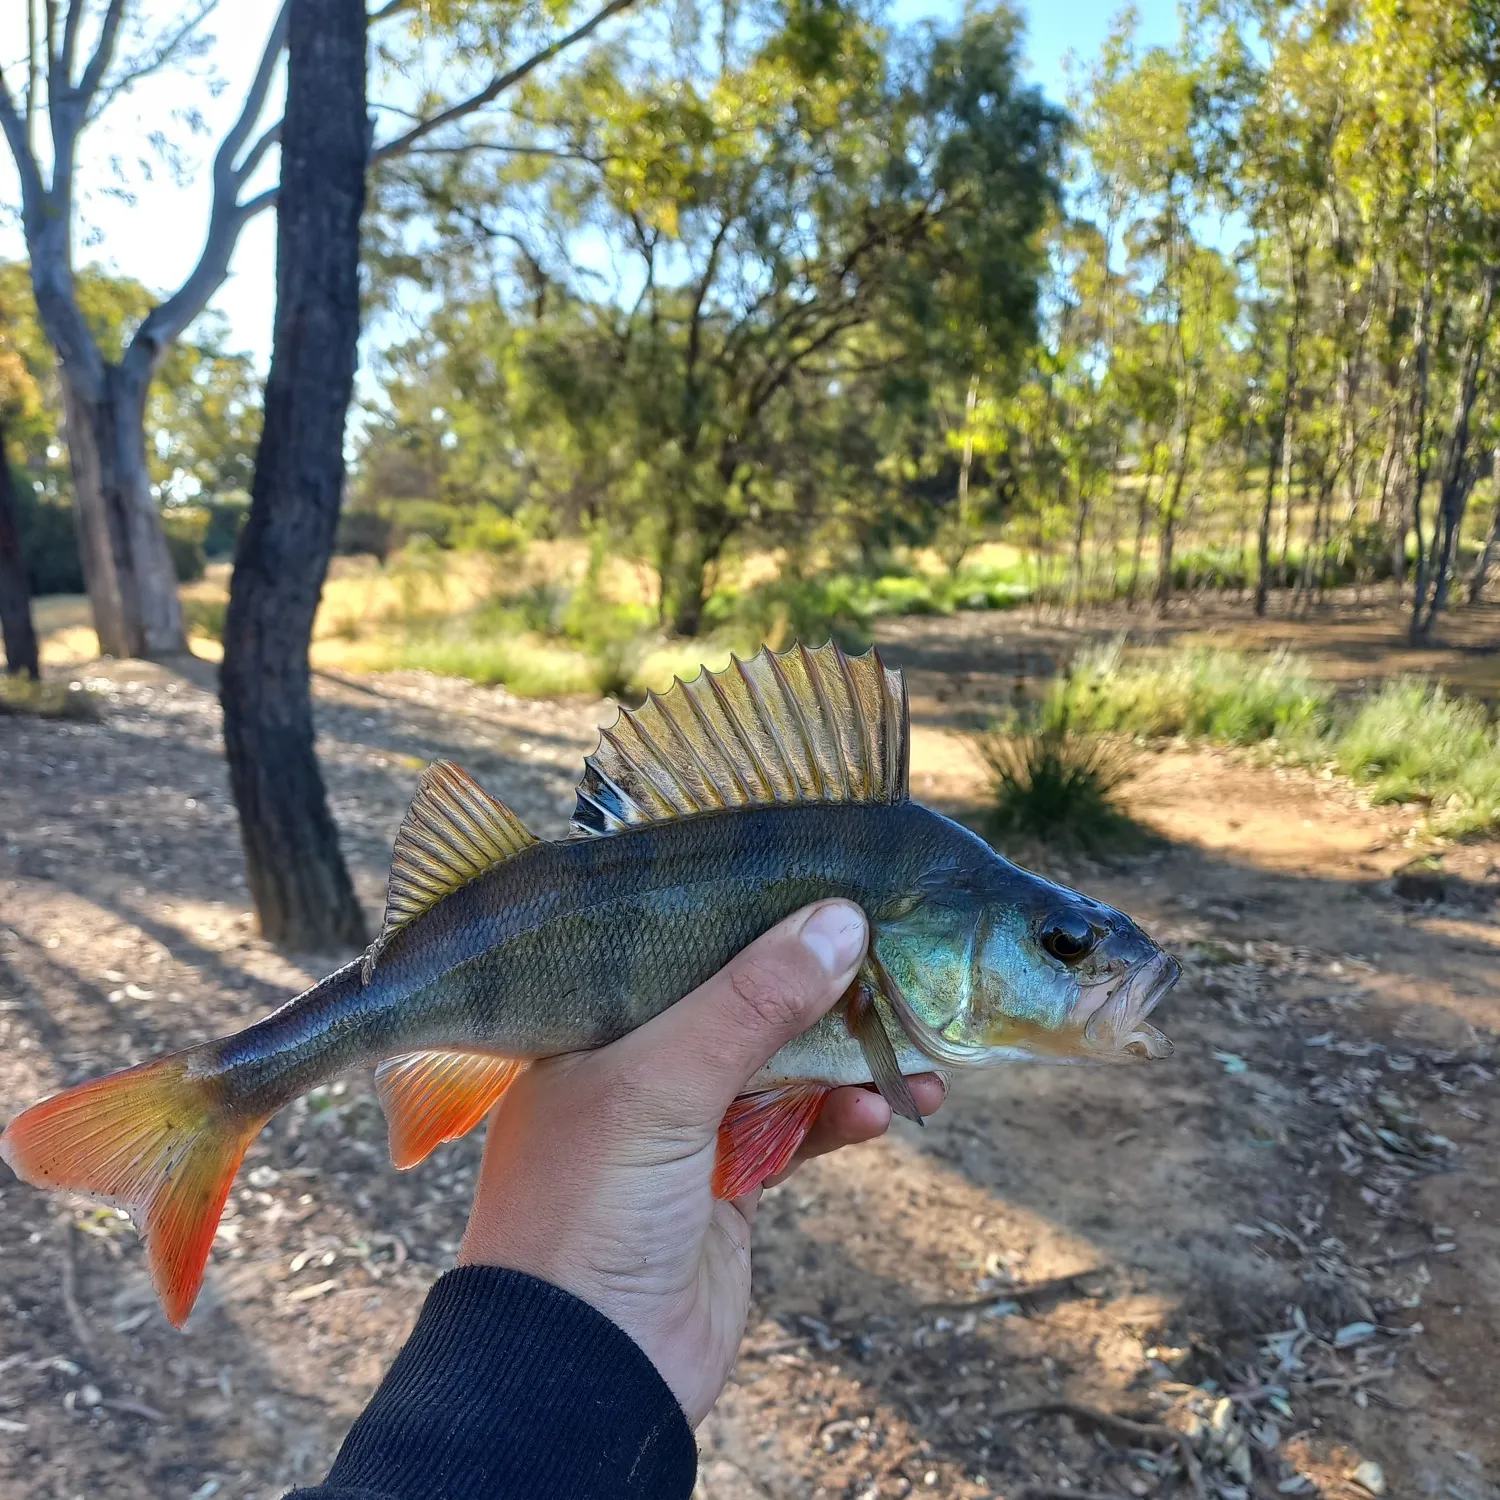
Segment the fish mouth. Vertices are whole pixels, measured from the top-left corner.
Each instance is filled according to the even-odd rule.
[[[1084,1043],[1089,1052],[1107,1057],[1138,1056],[1157,1060],[1173,1055],[1172,1041],[1145,1019],[1181,976],[1180,963],[1161,950],[1131,967],[1123,976],[1089,987],[1099,992],[1098,1001],[1088,1007],[1083,1028]]]

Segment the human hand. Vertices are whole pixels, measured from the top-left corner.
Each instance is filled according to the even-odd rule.
[[[642,1346],[695,1426],[708,1414],[733,1367],[749,1308],[750,1230],[761,1190],[727,1203],[711,1194],[718,1128],[728,1106],[773,1054],[827,1012],[847,989],[864,954],[868,927],[860,908],[840,900],[805,908],[766,933],[696,991],[608,1048],[538,1062],[519,1077],[491,1117],[479,1186],[458,1259],[461,1264],[488,1264],[524,1271],[565,1289],[607,1316]],[[890,1123],[890,1108],[878,1094],[857,1086],[831,1092],[796,1161],[881,1135]],[[914,1097],[925,1115],[941,1106],[945,1086],[935,1074],[911,1079]]]

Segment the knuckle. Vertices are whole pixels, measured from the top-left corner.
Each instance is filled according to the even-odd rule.
[[[738,964],[731,975],[731,986],[745,1022],[756,1028],[777,1032],[798,1029],[804,1024],[806,1011],[803,995],[794,975],[778,964],[756,957],[747,957]]]

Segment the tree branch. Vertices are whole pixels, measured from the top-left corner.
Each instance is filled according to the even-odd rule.
[[[235,170],[237,185],[242,185],[253,173],[267,152],[271,147],[280,143],[283,122],[278,120],[275,124],[267,128],[251,147]]]
[[[2,71],[0,71],[0,125],[16,165],[22,189],[22,212],[24,225],[29,229],[43,210],[45,191],[36,159],[29,142],[26,125],[18,113]]]
[[[71,83],[76,56],[77,39],[87,0],[70,0],[64,27],[63,45],[58,60],[67,82]],[[48,4],[49,20],[48,45],[50,50],[52,44],[55,19],[54,5]]]
[[[285,44],[288,21],[289,0],[281,8],[271,30],[256,74],[247,93],[243,108],[235,124],[226,135],[215,158],[214,168],[216,203],[219,181],[234,176],[235,161],[261,114]]]
[[[503,74],[497,74],[485,88],[433,116],[414,125],[410,130],[375,148],[371,157],[372,162],[383,161],[403,153],[425,136],[476,111],[578,42],[585,39],[607,20],[630,7],[635,0],[610,0],[588,20]]]
[[[148,377],[165,350],[201,312],[227,275],[229,261],[244,223],[277,200],[278,188],[270,188],[243,204],[239,201],[240,188],[281,134],[279,121],[254,141],[242,162],[235,162],[262,112],[286,39],[288,5],[284,3],[272,28],[241,113],[216,152],[213,169],[213,194],[209,223],[199,260],[179,289],[150,312],[137,328],[122,362]]]
[[[415,0],[389,0],[386,4],[368,14],[368,24],[373,25],[393,15],[404,11],[413,8]]]
[[[125,11],[125,0],[110,0],[101,28],[100,39],[79,83],[77,92],[79,102],[85,110],[101,84],[105,73],[113,57],[119,29]],[[71,33],[76,45],[76,31],[75,16],[82,11],[85,0],[71,0],[67,21],[65,25],[64,68],[71,75],[71,58],[68,54],[68,37]]]
[[[218,6],[218,0],[199,0],[197,11],[181,23],[173,33],[159,41],[144,54],[132,60],[121,75],[89,105],[88,114],[90,121],[102,114],[117,98],[143,79],[156,73],[173,61],[179,49]]]

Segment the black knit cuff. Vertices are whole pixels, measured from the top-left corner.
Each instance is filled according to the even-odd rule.
[[[676,1399],[640,1347],[605,1316],[570,1294],[524,1273],[490,1267],[462,1267],[443,1276],[430,1292],[416,1327],[367,1408],[355,1422],[322,1489],[307,1493],[326,1500],[345,1494],[413,1500],[688,1500],[696,1474],[696,1449],[690,1428]]]

